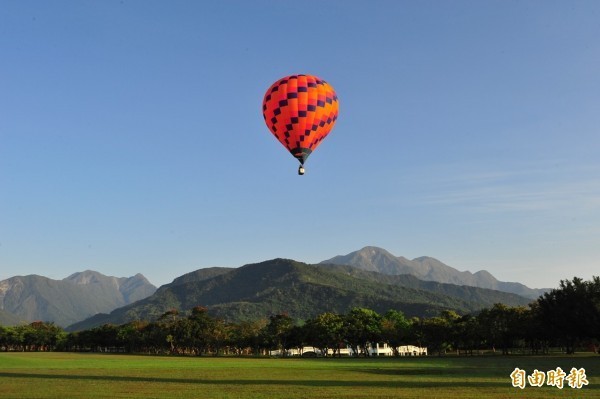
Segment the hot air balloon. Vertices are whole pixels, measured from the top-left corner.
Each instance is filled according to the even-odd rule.
[[[304,164],[308,157],[331,131],[338,117],[338,98],[333,88],[325,81],[315,76],[300,74],[287,76],[276,81],[266,92],[263,102],[263,114],[265,122],[271,132],[277,139],[300,163],[298,174],[304,175]]]

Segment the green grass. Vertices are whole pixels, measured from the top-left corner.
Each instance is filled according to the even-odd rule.
[[[155,357],[149,356],[54,353],[0,353],[0,398],[262,398],[274,399],[283,398],[524,398],[552,399],[557,398],[600,398],[600,356],[596,355],[534,357],[530,356],[494,357],[446,357],[355,359],[290,359]],[[568,373],[572,367],[585,368],[589,384],[581,389],[527,386],[524,390],[512,387],[509,375],[516,366],[531,373],[534,369],[546,371],[560,367]]]

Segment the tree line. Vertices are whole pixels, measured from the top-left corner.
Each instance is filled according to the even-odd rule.
[[[494,350],[503,354],[518,353],[547,353],[550,348],[559,347],[567,353],[574,353],[577,348],[591,349],[597,353],[600,340],[600,277],[585,281],[577,278],[561,281],[559,287],[541,296],[527,307],[514,307],[498,304],[474,314],[460,315],[451,310],[442,311],[438,316],[407,318],[401,311],[391,310],[382,315],[368,308],[353,308],[347,314],[325,313],[301,322],[285,314],[276,314],[263,319],[233,323],[211,316],[208,308],[197,306],[186,315],[174,310],[166,312],[156,322],[136,321],[121,325],[108,324],[87,330],[69,333],[52,323],[40,322],[10,327],[0,326],[0,351],[111,351],[190,355],[266,355],[272,350],[284,351],[305,346],[316,347],[323,355],[340,356],[340,348],[350,347],[353,353],[368,356],[370,344],[387,343],[398,356],[397,348],[402,345],[413,345],[428,348],[429,354],[443,354],[450,351],[460,354],[473,354],[483,350]]]

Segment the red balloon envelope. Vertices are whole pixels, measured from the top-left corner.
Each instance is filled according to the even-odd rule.
[[[315,76],[301,74],[284,77],[273,84],[266,92],[263,102],[263,114],[265,122],[272,133],[287,150],[303,165],[308,157],[331,131],[338,117],[338,98],[333,88],[325,81]]]

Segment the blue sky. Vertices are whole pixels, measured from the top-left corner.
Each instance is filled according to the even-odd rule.
[[[487,270],[503,281],[519,281],[533,287],[555,287],[560,279],[600,275],[600,1],[131,1],[4,1],[0,8],[0,279],[33,273],[59,279],[88,268],[119,277],[142,273],[159,286],[186,272],[209,266],[235,266],[280,257],[313,263],[374,244],[404,257],[432,256],[460,270]],[[270,134],[261,115],[262,95],[276,79],[295,73],[315,74],[331,83],[340,98],[340,115],[334,130],[308,160],[306,176],[296,176],[297,162]]]

